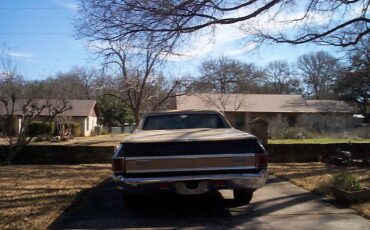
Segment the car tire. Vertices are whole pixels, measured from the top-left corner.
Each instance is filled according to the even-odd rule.
[[[248,190],[244,189],[235,189],[233,190],[234,200],[239,204],[249,204],[253,196],[253,191]]]

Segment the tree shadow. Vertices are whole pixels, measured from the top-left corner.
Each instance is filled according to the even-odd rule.
[[[152,193],[139,196],[134,200],[127,200],[120,190],[116,189],[114,183],[111,179],[107,179],[97,186],[83,194],[79,201],[65,210],[49,227],[49,229],[64,229],[68,228],[83,229],[120,228],[145,228],[168,227],[175,229],[198,226],[202,226],[208,228],[231,228],[241,224],[253,222],[255,225],[259,217],[309,201],[318,199],[317,196],[305,193],[275,197],[268,199],[254,201],[250,204],[241,206],[235,203],[233,199],[229,198],[224,198],[220,192],[212,192],[200,195],[183,196],[172,193]],[[281,180],[274,179],[268,183],[277,183]]]

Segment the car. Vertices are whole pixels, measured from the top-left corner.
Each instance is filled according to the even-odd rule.
[[[125,194],[131,194],[137,192],[147,192],[155,190],[167,190],[182,194],[201,194],[213,190],[232,189],[235,201],[249,203],[255,191],[265,185],[268,175],[268,154],[256,136],[233,128],[223,115],[219,111],[203,110],[185,110],[183,111],[173,111],[151,112],[144,115],[136,130],[125,138],[114,153],[112,166],[114,179],[123,190]]]

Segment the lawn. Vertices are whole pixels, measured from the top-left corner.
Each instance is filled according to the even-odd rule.
[[[272,163],[269,165],[271,173],[277,176],[285,179],[298,186],[302,187],[307,190],[311,191],[324,196],[331,199],[333,198],[331,195],[329,188],[332,184],[332,176],[341,172],[348,172],[354,175],[359,179],[361,184],[367,187],[370,187],[370,168],[347,167],[331,166],[321,163]],[[349,206],[358,212],[366,218],[370,218],[370,201],[355,204]]]
[[[92,164],[88,165],[24,165],[0,166],[0,229],[46,229],[51,222],[61,214],[63,210],[76,200],[76,198],[86,190],[98,184],[106,178],[110,176],[110,165],[106,164]]]
[[[312,138],[310,139],[270,139],[268,140],[268,144],[320,144],[339,143],[346,143],[350,142],[355,143],[370,143],[370,139],[360,139],[340,138]]]

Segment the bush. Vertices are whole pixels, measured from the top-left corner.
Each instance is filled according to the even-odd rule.
[[[55,127],[55,123],[53,122],[46,122],[48,123],[40,122],[31,122],[29,126],[29,136],[49,135],[51,135],[54,133]]]
[[[368,127],[360,127],[354,128],[351,130],[350,130],[348,135],[353,137],[362,139],[363,137],[363,139],[368,138],[370,138],[370,126],[366,126]]]
[[[340,173],[342,174],[338,174],[333,177],[333,183],[336,188],[348,191],[356,191],[361,189],[361,187],[359,181],[352,175],[348,173]]]
[[[295,127],[287,127],[282,126],[274,128],[276,129],[271,134],[271,138],[274,139],[304,139],[313,138],[315,135],[311,132],[303,128]]]
[[[76,122],[65,122],[64,124],[63,122],[64,130],[68,130],[69,129],[72,136],[77,137],[81,135],[81,130],[80,123]]]
[[[35,136],[34,142],[36,142],[49,141],[50,139],[49,135],[40,135],[36,137]]]

